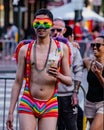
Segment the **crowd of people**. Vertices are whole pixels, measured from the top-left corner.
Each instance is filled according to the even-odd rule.
[[[86,56],[87,55],[89,55],[89,51],[87,50],[86,51],[87,45],[85,44],[89,44],[89,42],[93,40],[100,34],[104,34],[104,23],[102,22],[93,21],[92,26],[90,29],[85,25],[86,21],[82,18],[84,17],[78,17],[75,22],[71,25],[73,29],[74,39],[74,40],[78,42],[80,46],[80,50],[79,48],[82,58]],[[4,46],[1,44],[5,44],[5,40],[4,43],[0,42],[0,54],[2,59],[2,50],[5,50],[5,59],[10,60],[11,60],[13,56],[13,51],[14,53],[16,45],[18,42],[18,27],[12,23],[9,23],[7,26],[7,32],[4,33],[4,27],[0,27],[0,39],[5,39],[3,40],[7,39],[9,42],[9,40],[13,40],[16,42],[11,43],[10,41],[7,45],[6,43],[7,46],[4,45]],[[32,26],[30,27],[26,28],[28,29],[22,29],[21,27],[20,36],[19,40],[28,39],[36,39],[36,35],[34,30]],[[8,33],[9,31],[9,36],[8,37]],[[6,50],[8,50],[8,54],[7,52]],[[11,32],[13,33],[10,34],[10,32]],[[66,22],[65,20],[66,24],[68,21]],[[15,36],[15,37],[13,36],[14,34]],[[2,47],[6,46],[5,47],[5,48]],[[12,46],[13,44],[13,48]],[[88,51],[88,53],[86,52]],[[70,27],[70,24],[69,25]]]
[[[18,43],[18,37],[19,39],[18,30],[19,30],[17,26],[10,22],[11,23],[8,23],[7,27],[6,32],[4,32],[4,28],[1,28],[0,31],[0,41],[1,39],[0,46],[0,50],[2,54],[2,50],[4,52],[3,57],[1,54],[1,58],[4,60],[14,60],[14,54],[16,47]],[[20,40],[23,40],[25,36],[24,32],[21,28],[20,35]]]
[[[23,85],[23,79],[26,83],[24,87],[24,91],[22,95],[18,105],[19,125],[19,130],[36,130],[37,126],[39,130],[56,130],[56,128],[59,130],[83,130],[83,114],[85,114],[90,124],[89,130],[103,130],[104,116],[104,37],[103,33],[100,34],[93,38],[89,35],[87,31],[83,29],[84,34],[80,27],[82,19],[78,19],[76,25],[73,29],[65,24],[64,20],[59,18],[53,19],[52,13],[47,9],[39,9],[34,16],[33,24],[35,39],[29,40],[24,40],[19,43],[16,50],[16,60],[18,65],[17,68],[15,81],[14,81],[11,94],[10,106],[8,112],[7,123],[6,121],[7,130],[13,130],[13,115],[16,104],[19,98],[20,92]],[[79,104],[78,97],[79,89],[82,81],[83,71],[85,69],[88,71],[86,80],[88,83],[88,90],[86,95],[86,99],[84,105],[84,110],[83,112]],[[87,57],[83,58],[80,51],[80,46],[78,42],[77,43],[78,39],[82,40],[87,36],[91,42],[91,46],[93,53],[93,58]],[[78,31],[84,35],[80,35],[77,33]],[[85,35],[86,31],[88,35]]]

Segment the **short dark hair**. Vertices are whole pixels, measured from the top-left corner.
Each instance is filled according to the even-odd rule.
[[[37,17],[35,16],[42,15],[47,15],[53,22],[53,13],[52,15],[51,11],[47,10],[49,9],[44,8],[37,10],[37,11],[34,16],[35,19]]]
[[[66,32],[64,33],[64,37],[68,38],[66,37],[71,36],[72,36],[73,32],[73,30],[70,26],[66,26]]]

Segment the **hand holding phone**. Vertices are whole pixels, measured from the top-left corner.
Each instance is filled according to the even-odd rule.
[[[103,66],[100,62],[96,61],[95,60],[95,64],[98,68],[99,69],[103,69]]]

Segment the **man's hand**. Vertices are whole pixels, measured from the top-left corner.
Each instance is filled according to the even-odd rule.
[[[54,77],[57,78],[58,72],[57,67],[50,66],[48,70],[48,73]]]
[[[80,49],[79,43],[77,42],[72,42],[73,46],[76,48]]]
[[[9,114],[6,122],[6,126],[7,130],[13,130],[13,114]]]
[[[71,102],[72,106],[76,106],[78,103],[78,97],[77,93],[73,93],[73,94],[71,98]]]
[[[94,62],[92,65],[92,69],[96,76],[101,75],[102,75],[103,67],[98,67],[98,65]]]

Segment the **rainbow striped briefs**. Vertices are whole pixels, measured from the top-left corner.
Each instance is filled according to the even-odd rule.
[[[19,114],[20,113],[31,114],[38,118],[51,117],[58,117],[58,108],[57,95],[57,91],[56,89],[52,97],[48,100],[47,101],[41,100],[36,99],[31,96],[29,92],[28,87],[25,87],[24,94],[22,95],[18,109]]]

